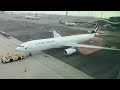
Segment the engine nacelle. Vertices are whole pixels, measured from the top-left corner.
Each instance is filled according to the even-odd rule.
[[[64,54],[66,55],[70,55],[76,52],[77,50],[74,48],[67,48],[69,49],[65,49]]]

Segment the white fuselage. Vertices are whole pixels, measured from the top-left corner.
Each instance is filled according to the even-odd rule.
[[[18,47],[15,49],[23,52],[29,52],[43,50],[54,48],[58,48],[64,46],[65,44],[72,43],[82,43],[86,41],[87,41],[95,36],[95,34],[83,34],[79,35],[75,35],[71,36],[60,37],[54,38],[44,39],[29,41],[22,44]]]
[[[76,23],[72,23],[66,22],[65,24],[68,26],[76,26],[77,24]]]

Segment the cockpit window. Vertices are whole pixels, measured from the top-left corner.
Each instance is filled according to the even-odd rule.
[[[25,47],[23,46],[18,46],[21,47]]]
[[[27,49],[28,49],[28,47],[24,48]]]

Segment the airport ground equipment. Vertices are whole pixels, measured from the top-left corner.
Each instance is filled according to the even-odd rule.
[[[6,63],[12,62],[15,61],[20,60],[25,58],[25,55],[21,54],[17,54],[15,55],[3,57],[1,58],[1,62],[5,64]]]
[[[5,33],[6,32],[0,31],[0,34],[9,39],[11,39],[10,35]]]

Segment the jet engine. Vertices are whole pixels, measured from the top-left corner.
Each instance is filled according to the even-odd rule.
[[[70,55],[76,52],[77,50],[74,48],[67,48],[69,49],[65,49],[64,54],[66,55]]]

